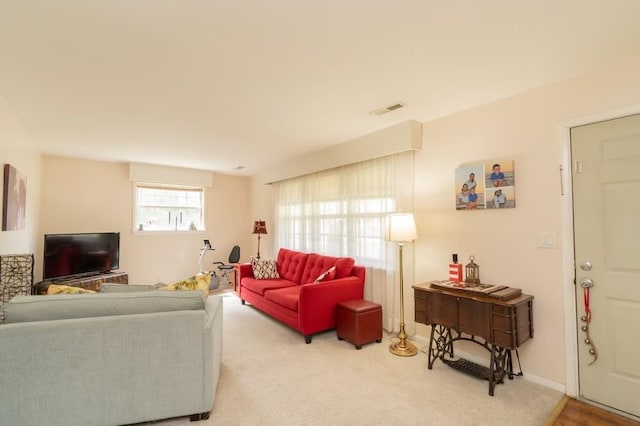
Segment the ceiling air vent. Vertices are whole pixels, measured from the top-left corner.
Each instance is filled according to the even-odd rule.
[[[406,106],[402,102],[398,102],[393,104],[377,110],[372,111],[371,113],[375,115],[382,115],[399,109],[404,107]]]

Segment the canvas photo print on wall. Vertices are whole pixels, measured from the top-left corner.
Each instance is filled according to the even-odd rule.
[[[495,160],[484,163],[473,163],[460,166],[455,172],[455,188],[456,210],[498,209],[515,207],[515,180],[513,160]]]
[[[9,164],[4,164],[3,204],[2,231],[17,230],[25,229],[26,197],[26,176],[17,170]]]

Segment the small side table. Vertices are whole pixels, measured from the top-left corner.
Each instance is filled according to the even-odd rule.
[[[365,300],[359,299],[338,303],[336,306],[336,333],[339,340],[346,340],[352,343],[358,351],[363,345],[375,341],[379,343],[382,341],[382,308],[379,304]]]
[[[237,294],[239,290],[239,286],[240,268],[243,263],[234,263],[233,266],[233,274],[232,285],[232,289],[235,294]]]
[[[3,304],[7,303],[14,297],[18,295],[29,295],[33,293],[34,269],[34,254],[20,254],[18,255],[0,255],[0,324],[4,322],[4,315],[1,308]]]

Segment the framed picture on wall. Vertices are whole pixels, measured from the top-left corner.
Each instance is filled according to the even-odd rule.
[[[473,163],[462,165],[455,170],[455,190],[456,210],[470,210],[514,208],[516,204],[515,193],[515,177],[513,160],[501,160],[497,159],[483,163]]]
[[[9,164],[4,164],[3,195],[3,204],[2,227],[2,231],[17,230],[25,229],[26,195],[26,176],[21,173]]]

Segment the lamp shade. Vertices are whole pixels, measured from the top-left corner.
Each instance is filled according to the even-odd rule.
[[[386,217],[385,238],[387,241],[402,242],[409,242],[417,239],[417,233],[414,216],[412,213],[394,213],[396,214],[391,214]]]
[[[266,222],[264,221],[255,221],[254,223],[253,230],[252,234],[267,234]]]

